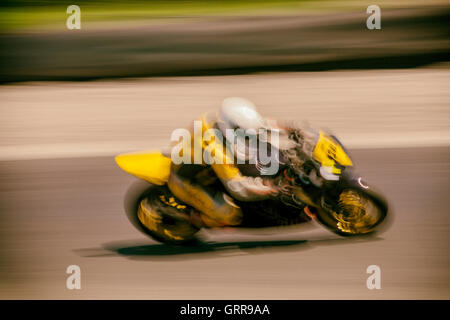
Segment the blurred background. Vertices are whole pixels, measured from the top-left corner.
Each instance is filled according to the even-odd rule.
[[[449,213],[450,139],[449,1],[280,0],[100,1],[49,1],[3,0],[0,5],[0,299],[382,299],[450,299]],[[183,126],[202,113],[219,108],[224,97],[241,96],[253,101],[265,116],[284,119],[307,120],[314,126],[330,128],[348,147],[361,174],[385,193],[390,203],[394,219],[389,229],[373,239],[341,239],[314,225],[255,231],[227,230],[201,232],[204,244],[196,248],[173,248],[151,241],[132,227],[123,211],[122,198],[134,178],[121,171],[114,163],[114,155],[122,152],[167,146],[172,131]],[[79,264],[82,272],[82,290],[66,290],[66,267]],[[382,269],[382,290],[366,289],[366,267],[376,264]],[[366,25],[368,5],[381,7],[381,30],[369,30]],[[81,12],[81,29],[67,29],[68,5],[79,5]]]

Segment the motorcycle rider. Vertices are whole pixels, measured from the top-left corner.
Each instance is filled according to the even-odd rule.
[[[215,129],[227,139],[207,143],[201,142],[202,151],[213,157],[226,157],[226,148],[233,148],[234,161],[225,161],[208,165],[202,160],[201,164],[184,163],[178,164],[172,163],[168,186],[172,193],[180,200],[196,209],[199,212],[191,212],[191,222],[200,226],[214,227],[239,225],[242,220],[242,212],[240,207],[234,202],[233,198],[242,201],[258,201],[277,196],[279,189],[273,175],[262,175],[254,168],[261,169],[256,160],[256,165],[242,164],[258,154],[257,150],[252,150],[252,146],[247,142],[252,139],[260,139],[258,132],[269,129],[276,130],[288,129],[287,124],[281,125],[275,121],[269,122],[258,113],[254,104],[247,100],[240,98],[226,98],[223,103],[218,113],[209,113],[201,117],[202,130]],[[213,187],[214,180],[210,177],[217,177],[230,195]],[[283,165],[283,160],[279,152],[273,159]],[[192,142],[195,138],[194,128],[190,127]],[[278,150],[284,146],[277,145]],[[229,135],[230,129],[233,135]],[[191,146],[196,144],[191,142]],[[191,157],[193,153],[191,148]]]

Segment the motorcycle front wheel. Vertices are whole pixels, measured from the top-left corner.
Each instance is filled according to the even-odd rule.
[[[358,188],[346,188],[340,192],[336,203],[329,205],[323,200],[322,206],[317,209],[317,217],[319,221],[329,229],[342,236],[354,236],[371,234],[377,230],[386,217],[388,212],[387,203],[379,196],[373,193],[367,192]]]

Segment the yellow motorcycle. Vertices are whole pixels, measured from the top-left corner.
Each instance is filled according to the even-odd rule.
[[[348,153],[336,137],[321,130],[313,151],[314,158],[301,162],[301,137],[295,133],[290,136],[297,143],[295,148],[289,150],[285,158],[290,160],[278,171],[275,179],[281,193],[276,198],[254,202],[246,202],[234,201],[241,207],[243,214],[243,221],[237,228],[261,228],[299,224],[315,220],[330,230],[342,236],[356,236],[370,234],[378,229],[387,216],[388,208],[386,200],[353,171],[353,163]],[[139,178],[141,182],[134,184],[128,191],[125,197],[125,209],[130,222],[138,229],[159,242],[174,244],[183,244],[192,242],[200,228],[192,223],[189,217],[195,209],[177,199],[166,186],[170,174],[171,158],[158,150],[117,155],[116,162],[123,170]],[[211,185],[226,192],[217,177],[212,176],[216,181]],[[313,178],[320,177],[320,182]],[[211,170],[211,176],[215,173]]]

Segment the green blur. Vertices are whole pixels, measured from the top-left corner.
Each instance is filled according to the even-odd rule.
[[[199,0],[181,1],[183,0],[159,1],[75,1],[71,2],[63,1],[20,1],[3,1],[0,5],[0,30],[40,29],[64,27],[68,16],[66,9],[68,5],[75,4],[80,6],[83,24],[102,22],[143,21],[152,19],[208,16],[242,14],[260,14],[269,13],[273,14],[290,12],[316,6],[324,1],[318,0],[262,0],[258,1],[242,0],[217,0],[213,1]]]

